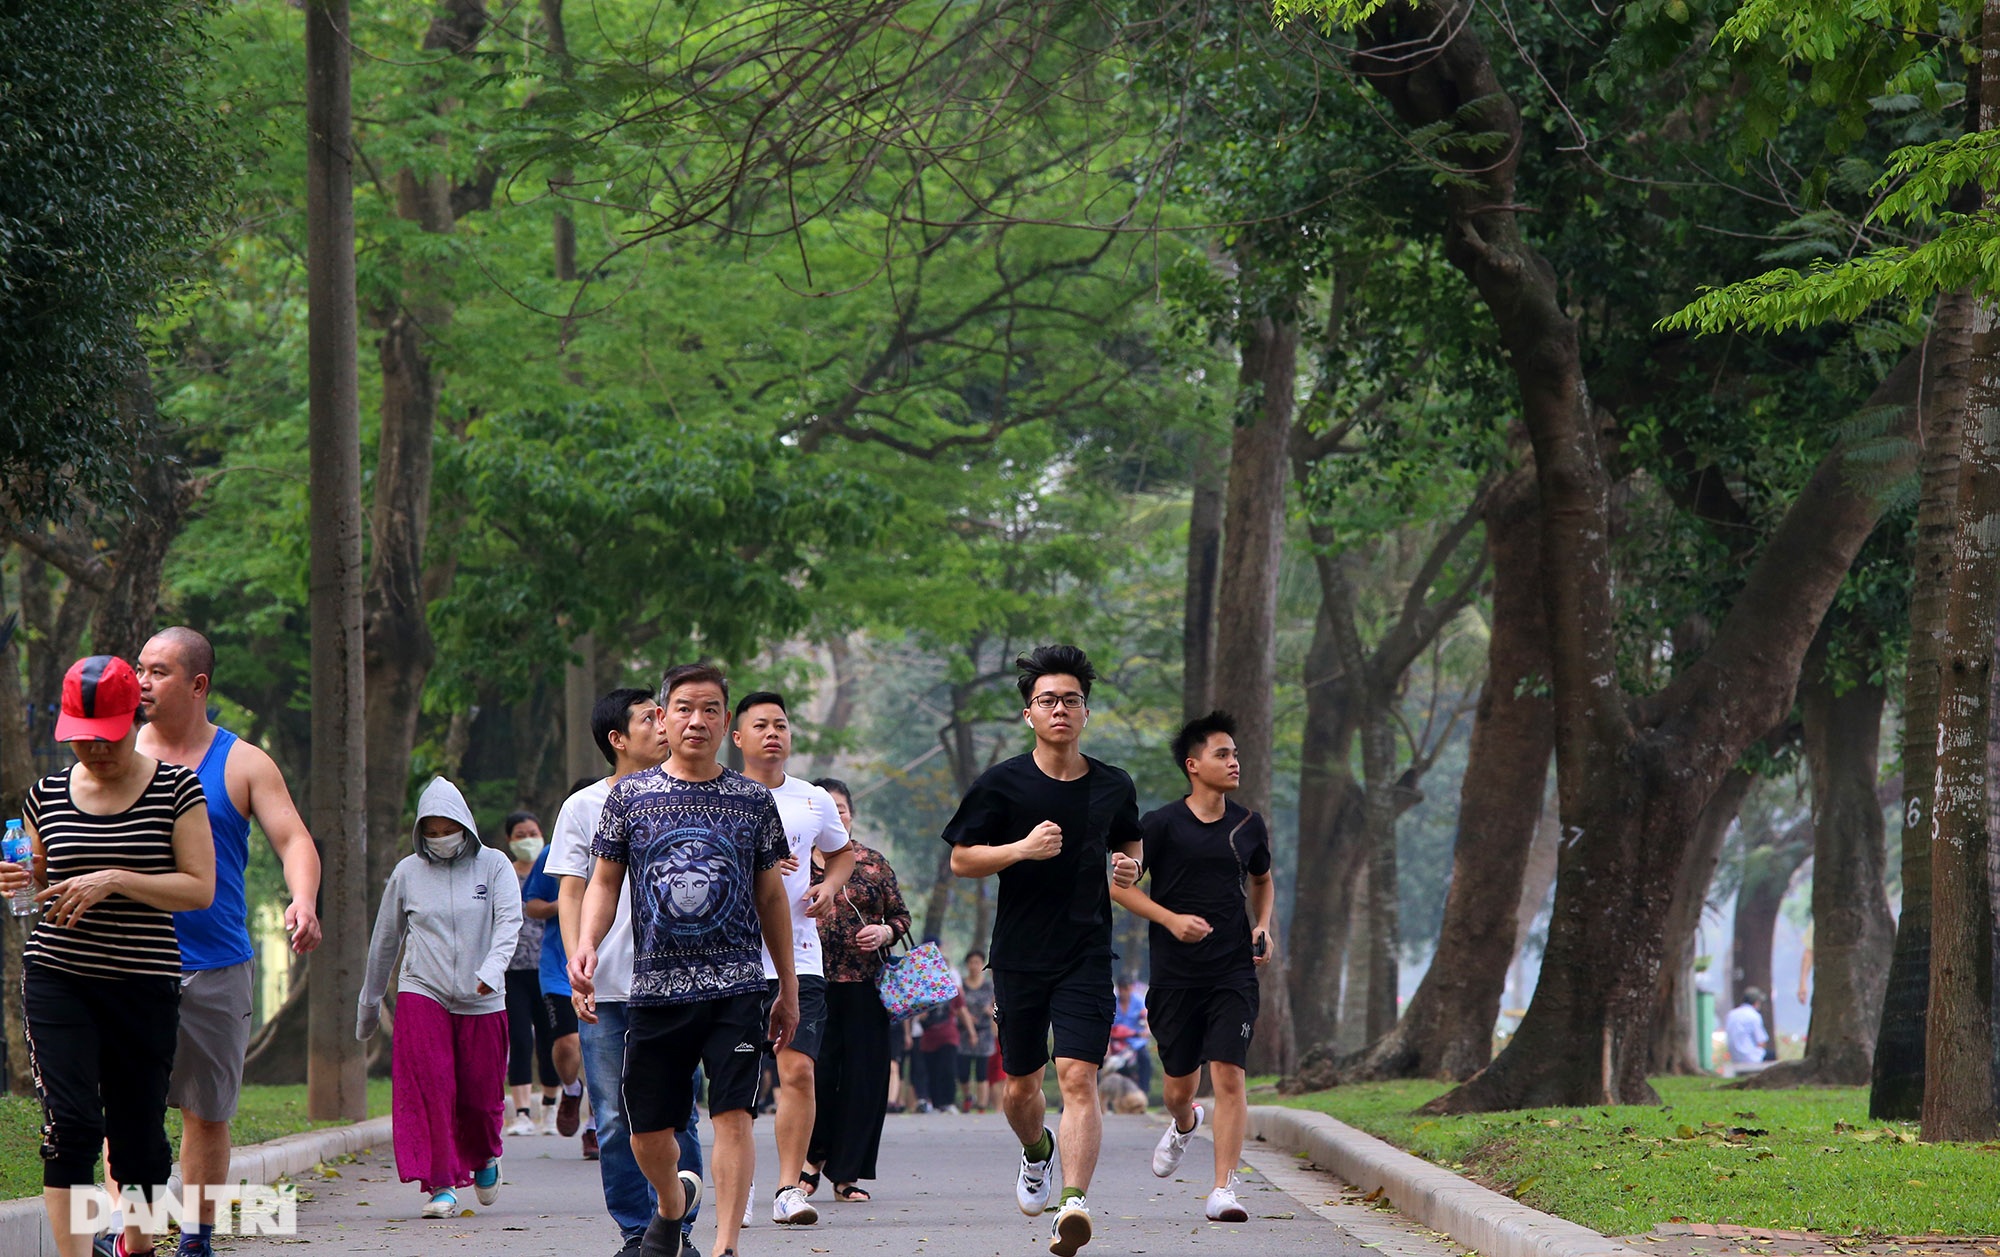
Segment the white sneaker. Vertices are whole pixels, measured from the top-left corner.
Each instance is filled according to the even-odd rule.
[[[557,1134],[557,1106],[552,1104],[542,1104],[540,1112],[540,1120],[537,1126],[538,1133],[542,1135],[553,1136]]]
[[[1233,1174],[1226,1185],[1216,1188],[1208,1195],[1205,1207],[1205,1217],[1213,1222],[1244,1222],[1248,1220],[1247,1210],[1239,1201],[1236,1190],[1237,1180]]]
[[[772,1210],[773,1222],[783,1225],[810,1225],[818,1220],[817,1211],[800,1188],[793,1186],[781,1190],[774,1199]]]
[[[1045,1135],[1051,1139],[1051,1156],[1040,1161],[1030,1161],[1024,1149],[1017,1179],[1017,1204],[1023,1214],[1031,1217],[1040,1216],[1046,1209],[1050,1193],[1050,1171],[1053,1158],[1053,1137],[1045,1130]]]
[[[687,1170],[682,1170],[677,1173],[684,1192],[684,1204],[681,1217],[684,1221],[699,1204],[703,1195],[702,1181],[699,1175]]]
[[[446,1218],[454,1216],[458,1210],[458,1203],[454,1192],[449,1189],[444,1189],[434,1194],[421,1210],[421,1216],[425,1218]]]
[[[1151,1164],[1152,1172],[1159,1177],[1168,1177],[1174,1173],[1205,1117],[1204,1107],[1196,1104],[1193,1108],[1193,1125],[1183,1133],[1171,1118],[1169,1128],[1160,1138],[1154,1151]]]
[[[746,1200],[742,1223],[743,1227],[749,1227],[753,1222],[755,1191],[756,1186],[753,1178]]]
[[[518,1113],[505,1129],[504,1134],[511,1136],[523,1136],[532,1135],[537,1132],[537,1128],[531,1117],[525,1113]]]
[[[1048,1250],[1057,1257],[1071,1257],[1091,1239],[1091,1219],[1085,1199],[1080,1195],[1063,1200],[1054,1217]]]

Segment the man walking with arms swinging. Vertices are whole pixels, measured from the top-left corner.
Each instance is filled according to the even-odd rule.
[[[707,1073],[717,1195],[717,1257],[733,1257],[755,1157],[750,1136],[761,1050],[766,1038],[782,1052],[799,1021],[790,914],[779,864],[789,854],[780,814],[769,790],[716,762],[729,719],[726,680],[713,666],[690,664],[668,669],[660,685],[667,760],[619,780],[604,804],[592,850],[595,862],[583,904],[581,931],[568,969],[581,1020],[593,1021],[598,948],[613,924],[628,873],[631,879],[634,949],[622,1087],[633,1153],[659,1201],[640,1243],[642,1257],[678,1257],[682,1250],[681,1217],[700,1199],[700,1178],[679,1169],[678,1129],[686,1122],[693,1098],[692,1072],[699,1063]],[[777,968],[778,987],[766,1022],[760,940]]]
[[[990,960],[1003,1074],[1002,1108],[1023,1149],[1016,1187],[1017,1205],[1028,1216],[1040,1216],[1048,1203],[1052,1162],[1059,1147],[1064,1186],[1051,1227],[1050,1253],[1070,1257],[1093,1236],[1086,1196],[1102,1142],[1096,1078],[1108,1047],[1114,1013],[1111,901],[1106,873],[1121,886],[1134,885],[1139,874],[1136,791],[1129,774],[1083,754],[1079,746],[1095,671],[1084,653],[1074,646],[1050,644],[1023,655],[1016,663],[1024,720],[1035,733],[1033,750],[993,766],[975,781],[944,831],[955,876],[1000,878]],[[1043,1079],[1052,1050],[1063,1099],[1059,1142],[1047,1131]]]
[[[200,1190],[199,1213],[184,1229],[176,1257],[211,1257],[215,1207],[207,1192],[229,1178],[230,1122],[237,1108],[251,1028],[254,950],[249,929],[245,883],[251,820],[258,824],[279,860],[291,899],[283,920],[293,950],[301,955],[318,947],[322,935],[315,907],[322,867],[314,843],[271,756],[208,720],[207,703],[216,654],[205,636],[188,627],[171,627],[152,637],[140,652],[138,673],[144,718],[135,746],[142,753],[195,771],[203,786],[215,848],[215,896],[210,908],[173,914],[182,960],[179,1034],[167,1104],[182,1111],[183,1131],[180,1160],[185,1192]]]

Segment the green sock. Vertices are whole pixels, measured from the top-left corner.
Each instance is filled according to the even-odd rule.
[[[1035,1144],[1024,1146],[1024,1154],[1029,1161],[1034,1162],[1048,1161],[1053,1151],[1053,1138],[1049,1131],[1045,1128],[1040,1138]]]
[[[1062,1191],[1059,1200],[1059,1205],[1067,1202],[1073,1198],[1082,1199],[1085,1194],[1083,1190],[1079,1188],[1066,1186]]]

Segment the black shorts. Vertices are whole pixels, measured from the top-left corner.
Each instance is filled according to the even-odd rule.
[[[817,1061],[827,1027],[827,1007],[826,982],[823,976],[800,974],[798,978],[799,1021],[789,1048]],[[766,990],[762,1007],[766,1026],[778,989],[778,979],[767,979]]]
[[[1149,1024],[1165,1075],[1180,1078],[1195,1073],[1203,1063],[1220,1063],[1244,1067],[1260,1003],[1255,977],[1244,982],[1224,984],[1209,988],[1148,989],[1145,1000]]]
[[[552,1039],[560,1039],[565,1036],[579,1034],[579,1025],[571,995],[544,994],[543,999],[553,1028]]]
[[[697,1065],[707,1070],[709,1113],[754,1112],[765,1028],[761,1015],[762,995],[754,991],[678,1005],[629,1005],[622,1083],[623,1105],[629,1131],[635,1134],[684,1129],[694,1102],[694,1073]]]
[[[1040,1069],[1050,1060],[1053,1037],[1053,1057],[1084,1060],[1097,1067],[1106,1057],[1116,1008],[1110,955],[1077,960],[1067,969],[1053,973],[993,970],[997,1040],[1005,1074],[1022,1077]]]

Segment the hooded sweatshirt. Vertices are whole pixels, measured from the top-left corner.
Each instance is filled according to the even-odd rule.
[[[505,1010],[505,973],[523,918],[518,882],[507,855],[478,841],[476,823],[460,791],[446,779],[436,777],[421,793],[413,835],[415,853],[401,860],[387,880],[372,937],[360,1005],[364,1010],[381,1002],[401,947],[400,989],[424,994],[453,1014],[485,1014]],[[442,817],[457,823],[467,836],[464,848],[452,859],[443,859],[422,837],[422,821],[428,817]],[[482,981],[491,993],[477,993]]]

